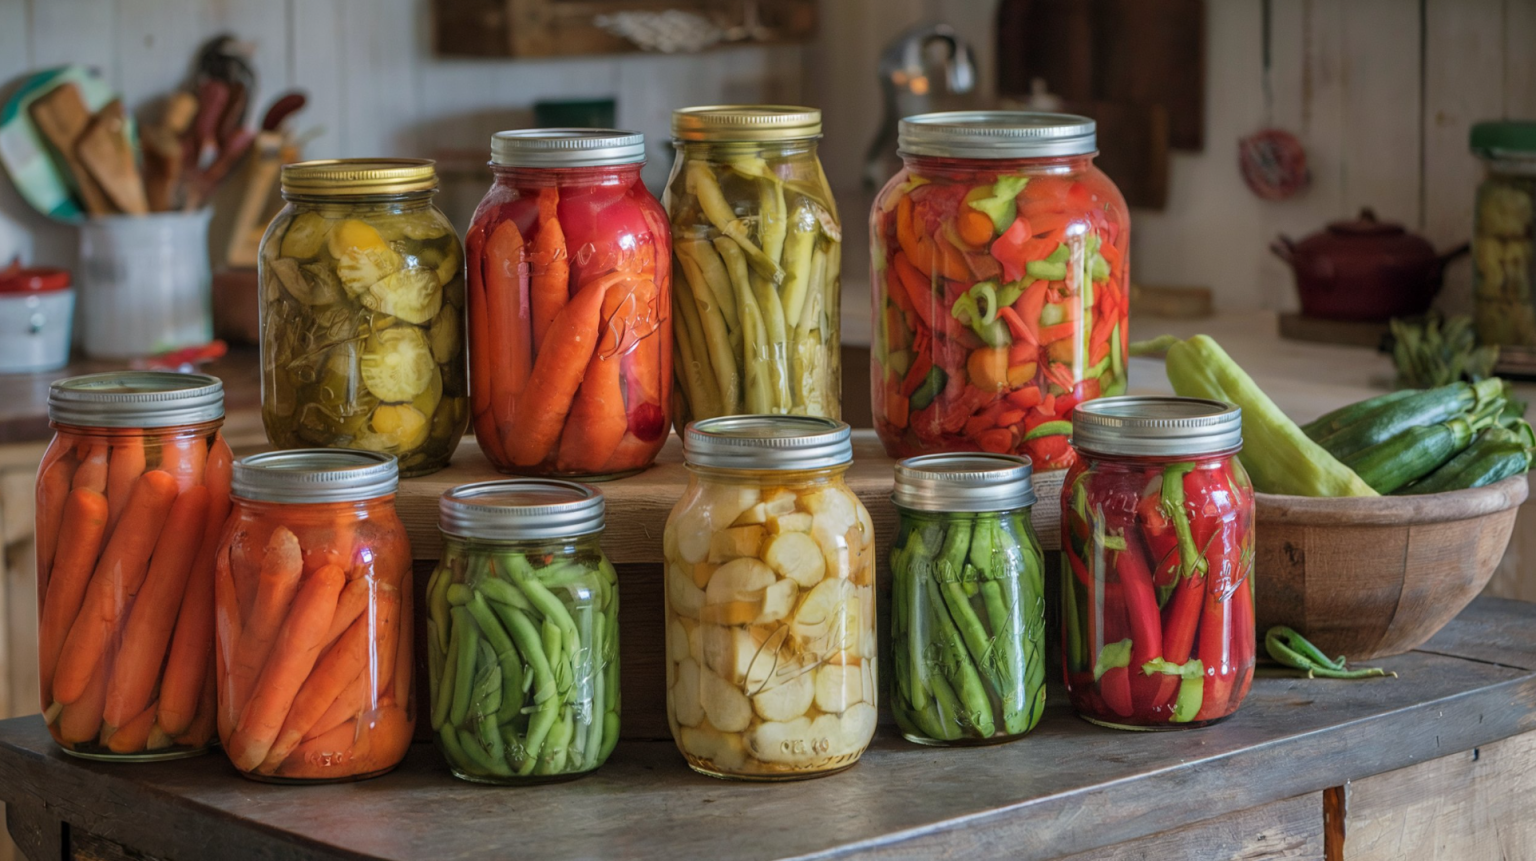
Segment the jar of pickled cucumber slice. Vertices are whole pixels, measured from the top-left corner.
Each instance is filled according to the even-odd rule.
[[[282,168],[282,192],[287,204],[267,229],[260,252],[262,410],[267,436],[278,448],[347,447],[396,455],[402,476],[423,475],[446,466],[468,423],[468,392],[464,337],[465,296],[462,246],[449,220],[431,201],[438,185],[432,161],[404,159],[353,159],[298,163]]]

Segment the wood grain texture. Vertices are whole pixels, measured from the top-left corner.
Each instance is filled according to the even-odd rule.
[[[1113,846],[1065,857],[1059,861],[1160,861],[1177,857],[1185,861],[1282,861],[1320,858],[1324,850],[1322,823],[1319,813],[1323,803],[1321,792],[1304,795],[1252,808],[1227,816],[1201,822]]]
[[[1454,859],[1526,859],[1536,857],[1536,819],[1529,814],[1536,805],[1536,734],[1526,734],[1351,783],[1342,856],[1345,861],[1450,861]]]
[[[1419,648],[1420,651],[1461,657],[1536,672],[1536,645],[1530,633],[1532,603],[1484,596],[1475,601]]]
[[[838,776],[786,786],[727,784],[690,773],[670,742],[623,742],[609,764],[589,778],[527,792],[490,791],[450,779],[431,747],[417,744],[396,773],[366,783],[294,789],[242,781],[221,756],[127,768],[75,760],[57,753],[36,716],[0,723],[0,799],[33,798],[71,826],[150,854],[172,859],[218,856],[232,859],[562,857],[645,858],[1050,858],[1086,852],[1281,801],[1536,729],[1536,674],[1456,657],[1415,653],[1380,661],[1404,678],[1355,684],[1272,676],[1258,678],[1248,701],[1230,720],[1202,730],[1149,736],[1100,730],[1073,717],[1054,699],[1039,727],[1020,743],[977,749],[938,750],[914,746],[882,732],[859,766]],[[465,822],[498,823],[494,828],[465,827]]]

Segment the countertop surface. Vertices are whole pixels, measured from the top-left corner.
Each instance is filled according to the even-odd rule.
[[[1029,737],[1002,746],[949,749],[920,747],[883,733],[857,766],[833,777],[788,784],[730,784],[691,773],[669,741],[626,741],[594,775],[568,783],[513,790],[475,786],[450,778],[433,749],[418,744],[395,773],[363,783],[297,788],[242,780],[220,754],[166,763],[113,765],[74,759],[54,749],[38,715],[0,721],[0,799],[69,822],[72,836],[81,830],[165,859],[498,858],[782,858],[1003,857],[1034,860],[1087,851],[1477,747],[1536,728],[1536,605],[1482,597],[1420,650],[1377,662],[1401,677],[1352,682],[1305,679],[1278,669],[1261,671],[1246,702],[1233,717],[1209,728],[1159,733],[1127,733],[1097,728],[1073,717],[1058,698]],[[50,835],[23,830],[18,839],[40,857],[60,840],[56,826]]]

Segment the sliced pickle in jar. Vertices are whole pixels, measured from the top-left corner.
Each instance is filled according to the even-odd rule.
[[[448,364],[459,351],[462,340],[461,310],[446,302],[431,323],[428,336],[433,359],[440,364]]]
[[[368,389],[382,401],[390,403],[401,403],[410,401],[428,388],[437,370],[425,337],[419,328],[412,326],[397,326],[375,333],[366,340],[359,362],[361,376]]]
[[[448,235],[452,228],[435,210],[392,213],[370,216],[368,220],[374,226],[386,242],[400,242],[407,239],[422,242],[436,240]]]
[[[345,296],[344,288],[333,267],[324,262],[307,263],[300,267],[308,288],[307,296],[296,296],[300,301],[313,306],[328,305],[341,301]]]
[[[315,258],[325,246],[333,221],[314,211],[306,211],[295,217],[289,224],[279,248],[279,252],[282,257],[301,260]]]
[[[388,453],[403,454],[419,448],[428,438],[429,424],[426,416],[410,404],[383,404],[374,410],[370,424],[371,432],[360,434],[354,443],[360,448]]]
[[[369,223],[356,219],[346,219],[330,231],[328,243],[329,253],[337,260],[336,273],[350,294],[356,296],[379,281],[400,270],[405,265],[402,258]]]
[[[442,398],[443,390],[442,375],[440,370],[434,367],[429,384],[426,389],[415,397],[412,401],[412,405],[425,416],[432,416]]]
[[[460,274],[463,265],[463,261],[458,252],[456,246],[450,245],[440,260],[435,266],[435,271],[440,284],[446,287],[450,282]]]
[[[399,270],[374,283],[358,296],[363,305],[371,310],[399,318],[413,324],[426,324],[436,316],[442,306],[442,289],[435,273],[429,269],[413,267]]]

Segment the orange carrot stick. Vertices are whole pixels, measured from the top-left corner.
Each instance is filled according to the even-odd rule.
[[[413,604],[413,571],[407,570],[400,587],[399,628],[393,676],[393,699],[404,708],[410,708],[414,665],[414,618],[412,610]]]
[[[84,456],[73,477],[73,488],[85,487],[104,494],[106,492],[109,467],[109,446],[104,443],[94,443],[89,446],[88,454]]]
[[[295,697],[275,741],[263,761],[263,771],[272,771],[298,745],[313,726],[328,710],[345,688],[369,667],[376,619],[365,615],[359,617],[349,626],[341,639],[319,659]],[[376,623],[378,629],[398,628],[397,601],[380,601]]]
[[[654,286],[630,278],[609,291],[604,301],[601,339],[588,364],[572,404],[562,436],[556,464],[561,471],[592,474],[599,472],[622,440],[629,423],[623,393],[621,370],[625,350],[633,347],[634,339],[630,333],[636,328],[646,294],[654,294]]]
[[[197,485],[180,494],[170,510],[143,583],[129,613],[109,684],[104,719],[109,726],[120,727],[144,710],[150,700],[160,672],[205,527],[209,494],[207,487]]]
[[[43,596],[39,624],[39,654],[40,688],[45,710],[54,700],[52,693],[53,680],[62,647],[83,602],[102,543],[109,514],[108,502],[102,494],[86,488],[69,491],[58,532],[65,536]]]
[[[399,649],[401,629],[400,594],[397,589],[381,585],[376,591],[375,609],[372,614],[371,627],[373,641],[371,658],[374,663],[376,700],[386,698],[391,688],[397,653]]]
[[[143,752],[149,740],[152,728],[154,728],[158,702],[147,707],[107,735],[106,742],[108,748],[115,753],[124,754]],[[113,726],[112,722],[106,721],[107,728]]]
[[[262,560],[253,606],[249,611],[230,669],[231,702],[237,715],[242,712],[272,649],[280,628],[289,613],[289,607],[299,589],[302,570],[302,555],[297,537],[283,525],[273,531]]]
[[[337,566],[326,566],[305,580],[296,596],[256,687],[227,744],[227,751],[234,764],[243,771],[252,771],[261,765],[277,736],[296,696],[314,667],[320,651],[323,637],[335,612],[339,595],[346,581],[345,573]]]
[[[570,294],[569,273],[570,266],[563,229],[557,217],[559,194],[554,186],[538,189],[538,224],[529,251],[531,267],[530,294],[533,350],[535,357],[542,347],[545,336],[559,311],[567,302]]]
[[[54,698],[68,704],[82,695],[111,638],[117,633],[121,618],[145,579],[151,554],[156,548],[169,512],[176,498],[175,480],[163,471],[153,470],[145,473],[135,485],[126,510],[97,563],[80,609],[61,650],[54,681]]]
[[[287,777],[320,779],[376,773],[394,767],[404,757],[411,741],[413,722],[405,710],[392,702],[386,702],[369,715],[342,724],[324,735],[305,742],[293,751],[278,769],[277,775]]]
[[[610,288],[629,277],[621,272],[613,272],[587,283],[558,314],[547,335],[547,342],[537,358],[532,373],[512,421],[504,426],[503,443],[512,463],[519,466],[530,466],[542,463],[556,446],[574,397],[599,340],[599,322],[604,300]]]
[[[231,679],[231,668],[236,658],[242,635],[242,620],[231,570],[230,555],[226,548],[221,547],[215,558],[215,644],[216,650],[214,663],[217,689],[218,716],[217,727],[221,739],[228,739],[243,702],[237,702]]]
[[[176,478],[179,489],[183,492],[191,486],[202,484],[208,451],[208,443],[202,435],[193,433],[167,434],[161,439],[159,468],[169,473]]]
[[[116,441],[112,448],[109,462],[106,491],[109,507],[108,533],[115,526],[128,502],[134,484],[146,468],[146,457],[143,439],[135,435],[126,435]]]
[[[323,642],[324,647],[329,648],[352,624],[362,613],[367,606],[370,595],[370,580],[365,576],[352,576],[342,591],[332,623]]]
[[[74,701],[64,706],[58,718],[55,737],[63,743],[71,746],[95,740],[100,732],[110,666],[110,661],[104,661],[92,670],[82,694]]]
[[[40,588],[45,590],[55,558],[61,526],[77,463],[73,455],[66,450],[61,452],[42,468],[37,485],[35,505],[35,544]]]
[[[295,747],[275,772],[278,776],[295,778],[324,779],[348,776],[355,773],[352,767],[355,751],[354,746],[358,739],[357,719],[349,719],[326,732]]]
[[[198,703],[195,716],[190,725],[185,732],[174,737],[175,744],[188,747],[199,748],[208,744],[212,738],[216,728],[217,710],[216,684],[213,673],[205,673],[203,690]],[[163,715],[165,710],[162,702],[159,711]]]
[[[483,258],[486,235],[486,223],[477,221],[465,236],[466,273],[469,332],[470,385],[473,417],[477,420],[490,412],[490,388],[491,346],[488,333],[484,291]]]
[[[491,350],[490,382],[492,387],[491,409],[499,427],[505,429],[517,408],[517,402],[527,383],[533,361],[529,299],[528,268],[524,259],[524,240],[515,223],[509,218],[501,222],[489,237],[484,258],[484,267],[488,344]]]
[[[303,735],[306,742],[329,732],[338,726],[359,716],[370,705],[372,686],[371,672],[365,667],[346,685],[327,709]]]
[[[174,737],[187,733],[199,705],[200,692],[212,683],[206,681],[213,658],[214,618],[214,579],[215,559],[230,505],[229,496],[232,454],[222,438],[216,437],[207,460],[205,482],[209,494],[208,512],[196,560],[193,564],[175,623],[175,630],[161,683],[160,703],[157,722],[163,731]]]
[[[394,767],[404,758],[412,739],[414,721],[408,712],[397,703],[382,703],[373,714],[360,719],[361,726],[359,733],[366,741],[366,752],[359,753],[352,765],[355,774],[367,774]]]

